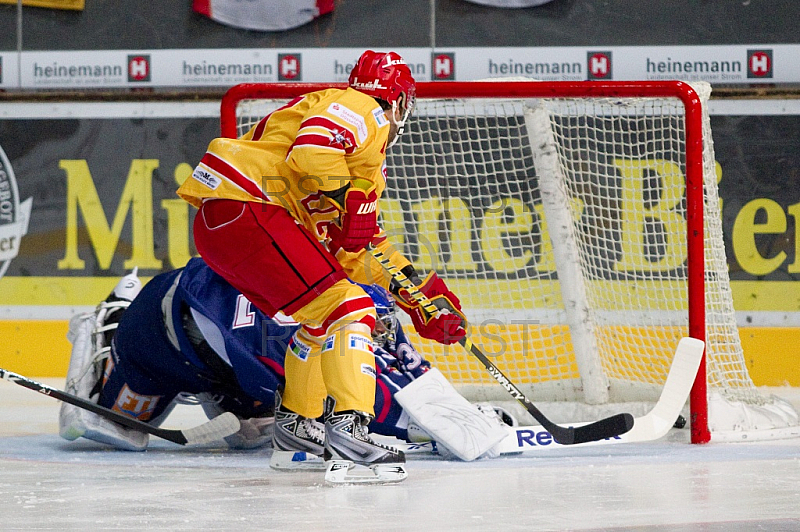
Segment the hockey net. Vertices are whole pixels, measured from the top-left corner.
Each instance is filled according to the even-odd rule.
[[[459,297],[471,325],[472,339],[523,392],[557,422],[592,420],[622,407],[638,416],[658,399],[679,339],[687,334],[706,340],[705,379],[698,378],[691,397],[692,442],[777,437],[798,434],[798,414],[785,402],[761,394],[750,379],[738,334],[724,248],[715,159],[707,108],[710,86],[677,82],[457,82],[418,84],[418,103],[401,140],[387,153],[388,184],[381,202],[381,220],[391,239],[420,271],[435,270]],[[290,97],[326,87],[305,84],[263,85],[234,86],[222,101],[222,136],[239,136]],[[471,400],[505,400],[505,391],[457,345],[447,347],[418,339],[414,346]]]

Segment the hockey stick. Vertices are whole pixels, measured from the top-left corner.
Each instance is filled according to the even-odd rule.
[[[704,350],[704,342],[694,338],[685,337],[681,339],[676,350],[666,381],[656,405],[644,416],[634,418],[634,426],[629,432],[608,439],[585,443],[585,445],[596,445],[653,441],[665,436],[673,426],[687,401],[696,376]],[[522,452],[542,451],[562,447],[554,443],[545,435],[543,427],[533,426],[508,427],[509,436],[500,442],[497,449],[500,454],[514,454]]]
[[[466,335],[458,341],[465,349],[478,359],[497,382],[503,386],[510,395],[524,406],[527,411],[550,433],[555,441],[563,445],[568,445],[600,440],[614,437],[627,432],[633,427],[634,419],[632,415],[628,413],[617,414],[612,416],[586,425],[575,427],[563,427],[552,422],[507,378],[483,353]],[[411,296],[418,302],[429,315],[435,315],[439,310],[426,295],[419,291],[413,283],[377,249],[369,247],[373,256],[401,287],[408,291]]]
[[[665,383],[656,405],[644,416],[634,418],[634,428],[627,433],[603,440],[586,442],[580,447],[652,441],[660,439],[668,433],[681,413],[690,393],[702,358],[704,347],[704,341],[686,337],[679,342]],[[534,426],[506,426],[508,436],[499,442],[493,450],[502,455],[516,455],[522,453],[540,453],[565,447],[555,441],[542,426]],[[436,446],[431,442],[405,443],[391,443],[408,454],[422,454],[434,452]]]
[[[222,439],[240,430],[240,424],[238,419],[234,414],[227,412],[198,426],[187,429],[166,429],[154,426],[101,406],[88,400],[48,386],[37,382],[15,373],[0,368],[0,378],[65,402],[94,413],[131,429],[151,434],[181,445],[192,444],[203,444]]]

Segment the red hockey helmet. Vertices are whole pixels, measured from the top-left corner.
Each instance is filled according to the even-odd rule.
[[[396,122],[399,127],[398,136],[402,131],[403,127],[413,108],[415,102],[416,90],[415,81],[409,68],[405,61],[396,52],[377,52],[368,49],[359,58],[349,76],[349,86],[354,89],[380,100],[387,102],[392,108],[401,110],[402,119]]]
[[[368,49],[361,55],[349,76],[349,86],[359,91],[392,104],[398,103],[406,107],[406,102],[397,102],[402,96],[412,103],[415,97],[415,81],[405,61],[396,52],[377,52]]]

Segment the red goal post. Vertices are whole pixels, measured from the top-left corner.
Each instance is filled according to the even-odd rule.
[[[564,327],[549,323],[561,320],[565,311],[562,308],[555,311],[559,318],[552,318],[549,314],[543,322],[547,326],[522,325],[523,334],[535,330],[538,337],[533,343],[522,345],[522,351],[509,357],[514,359],[506,363],[501,360],[506,355],[498,355],[498,365],[517,384],[528,382],[533,390],[556,390],[553,394],[573,401],[573,396],[588,392],[592,385],[586,382],[586,376],[566,377],[563,382],[574,380],[578,382],[567,393],[561,384],[562,377],[549,373],[546,367],[529,376],[524,366],[531,361],[531,344],[535,352],[540,346],[549,345],[549,334],[562,335],[566,338],[563,344],[569,347],[563,348],[557,345],[548,360],[555,360],[556,357],[564,357],[564,349],[579,351],[574,355],[569,353],[569,357],[576,356],[577,362],[571,359],[568,362],[574,373],[588,372],[585,368],[599,368],[608,374],[595,385],[603,399],[589,399],[589,403],[608,401],[608,392],[602,389],[607,386],[614,395],[612,384],[620,380],[631,380],[635,384],[622,386],[623,391],[637,386],[640,381],[653,381],[645,383],[644,387],[662,382],[660,376],[648,377],[649,368],[633,369],[630,377],[619,374],[627,372],[627,366],[651,363],[639,352],[661,343],[673,343],[665,347],[664,352],[673,353],[676,336],[686,335],[703,340],[707,339],[706,309],[706,266],[709,260],[704,256],[708,244],[705,226],[709,221],[704,217],[704,182],[708,186],[708,179],[703,176],[708,173],[708,150],[711,138],[704,144],[704,131],[709,135],[707,110],[704,109],[704,101],[692,85],[681,81],[660,81],[660,82],[535,82],[536,81],[422,82],[417,84],[417,108],[408,123],[408,132],[393,150],[410,150],[397,156],[401,158],[389,165],[389,180],[393,179],[393,167],[398,173],[403,173],[404,161],[411,164],[421,158],[426,161],[428,169],[403,178],[414,184],[425,182],[424,174],[432,176],[430,179],[437,179],[438,165],[450,160],[456,151],[457,158],[470,161],[463,169],[450,170],[449,179],[452,183],[468,183],[469,189],[482,187],[487,178],[494,179],[494,171],[481,176],[466,175],[472,172],[469,169],[478,168],[478,159],[483,160],[496,146],[511,144],[517,146],[520,143],[499,138],[501,134],[492,132],[483,137],[484,129],[488,131],[499,124],[503,127],[509,120],[489,117],[478,124],[469,122],[471,113],[496,112],[492,109],[495,101],[521,102],[523,108],[533,102],[597,101],[612,108],[622,102],[624,110],[610,120],[605,120],[608,110],[599,110],[598,118],[592,118],[592,128],[607,123],[619,129],[610,133],[591,133],[591,144],[602,148],[602,142],[616,143],[618,139],[632,137],[628,118],[640,112],[626,104],[633,101],[671,101],[680,111],[662,121],[671,127],[677,125],[679,131],[671,133],[672,139],[663,142],[658,137],[658,133],[647,133],[646,144],[670,145],[669,149],[675,149],[675,167],[685,176],[685,193],[681,196],[685,202],[685,211],[681,214],[685,220],[685,263],[677,269],[680,277],[677,291],[672,287],[672,292],[677,293],[676,300],[683,298],[683,301],[676,302],[676,309],[686,313],[685,321],[682,317],[676,333],[676,322],[671,317],[654,326],[662,331],[651,337],[647,335],[630,339],[627,344],[636,346],[630,360],[624,360],[621,370],[613,367],[615,358],[625,358],[625,356],[618,357],[614,349],[620,349],[607,342],[605,338],[619,335],[623,329],[637,336],[644,329],[652,325],[608,323],[595,326],[584,334],[585,340],[579,340],[575,330],[561,332]],[[497,259],[491,265],[501,264],[500,273],[489,265],[483,265],[477,269],[473,265],[456,264],[452,258],[454,244],[450,242],[450,247],[432,237],[428,247],[440,256],[450,256],[450,262],[444,261],[444,270],[452,270],[452,278],[448,277],[448,271],[443,271],[440,274],[458,287],[461,281],[466,288],[465,309],[470,319],[470,305],[477,306],[473,312],[480,316],[480,309],[495,317],[497,308],[478,309],[481,300],[485,303],[486,293],[494,300],[504,300],[505,293],[502,296],[498,290],[505,290],[516,282],[514,289],[523,303],[516,302],[517,314],[510,314],[510,321],[514,320],[529,302],[532,309],[526,309],[535,312],[537,303],[527,296],[539,290],[532,283],[535,281],[549,285],[558,284],[556,279],[567,278],[572,274],[560,269],[557,277],[542,279],[538,270],[531,279],[521,279],[522,274],[518,272],[531,269],[531,261],[520,263],[527,256],[527,245],[536,246],[542,250],[548,247],[543,235],[540,240],[526,240],[526,235],[518,230],[519,224],[513,221],[540,219],[541,236],[547,232],[546,214],[530,206],[531,199],[543,197],[545,192],[526,193],[511,201],[510,206],[503,204],[513,222],[492,219],[493,224],[500,228],[493,233],[499,242],[510,235],[528,243],[506,254],[505,251],[494,257]],[[221,132],[223,137],[236,138],[246,132],[253,123],[281,104],[278,103],[312,91],[334,87],[345,88],[344,84],[307,84],[307,83],[241,84],[233,87],[225,94],[221,104]],[[452,203],[447,192],[454,190],[446,183],[444,193],[440,190],[415,190],[410,200],[406,196],[395,201],[391,205],[403,205],[402,210],[415,201],[423,201],[424,207],[416,207],[419,211],[405,211],[399,214],[392,214],[384,207],[384,214],[394,216],[393,221],[400,233],[410,222],[417,228],[428,223],[427,228],[443,221],[450,232],[450,227],[458,222],[458,214],[440,216],[448,208],[460,209],[458,211],[463,217],[474,211],[468,200]],[[706,355],[704,355],[690,398],[691,423],[691,439],[693,443],[705,443],[712,439],[709,427],[709,390],[707,389]],[[635,274],[625,276],[609,269],[611,273],[598,273],[592,263],[599,260],[593,256],[587,259],[582,256],[574,260],[556,259],[559,265],[579,262],[586,271],[577,272],[577,275],[584,278],[590,292],[592,283],[602,283],[601,292],[616,283],[604,282],[604,279],[627,279],[622,291],[631,291],[631,288],[642,282],[635,279]],[[602,166],[596,162],[591,149],[586,152],[584,145],[588,143],[585,140],[554,141],[557,146],[560,142],[568,143],[570,147],[554,156],[557,164],[563,164],[566,170],[559,170],[556,173],[572,172],[575,166]],[[431,144],[430,140],[415,142],[414,124],[418,120],[421,124],[424,117],[431,117],[431,125],[420,126],[425,138],[441,139],[448,135],[454,138],[458,136],[458,129],[472,130],[476,135],[458,141],[463,144],[446,144],[452,141],[442,141],[432,152],[414,153],[418,146]],[[480,218],[479,214],[474,222],[461,232],[469,241],[462,245],[462,252],[468,257],[477,257],[480,262],[488,254],[496,252],[479,249],[480,243],[476,242],[475,232],[486,231],[489,217]],[[465,389],[470,389],[470,380],[479,379],[474,372],[450,361],[453,357],[445,358],[440,351],[423,352],[426,357],[430,357],[437,366],[441,363],[444,366],[456,364],[451,375],[445,367],[442,371],[458,384],[462,377]],[[536,181],[540,171],[516,181],[498,177],[497,185],[480,192],[484,204],[496,195],[496,190],[516,189],[514,187],[524,180]],[[619,315],[636,313],[638,303],[627,301],[614,308],[592,309],[589,305],[589,314],[609,314],[619,319]],[[596,346],[595,344],[601,344],[600,351],[607,351],[598,355],[598,361],[581,362],[580,345]],[[552,119],[555,127],[563,127],[564,133],[568,135],[583,128],[585,119],[578,119],[578,122],[563,121],[562,119]],[[639,248],[664,249],[663,236],[649,236],[637,240]],[[521,118],[514,123],[516,135],[525,136],[526,127],[529,135],[532,127],[535,127],[529,114],[525,111],[525,119]],[[660,113],[661,106],[647,107],[642,112],[644,119],[638,117],[640,123],[647,123],[648,127],[659,122],[651,117]],[[467,114],[466,127],[465,122],[458,122],[454,133],[439,135],[439,129],[456,123],[458,114]],[[449,102],[484,102],[476,107],[467,110],[455,109]],[[423,240],[422,231],[415,241],[414,238],[402,236],[400,238],[413,248],[415,242],[419,249]],[[725,382],[718,386],[722,389],[742,387],[748,389],[753,385],[746,374],[743,385],[728,386]],[[474,286],[473,278],[479,277],[487,282],[497,282],[492,288]],[[511,154],[500,154],[498,157],[516,158],[513,154],[522,154],[530,158],[526,145]],[[578,190],[580,187],[595,186],[589,181],[586,181],[586,175],[578,171]],[[630,157],[631,147],[621,147],[615,161],[619,162],[625,157]],[[516,260],[517,270],[510,268],[506,271],[499,260]],[[618,231],[621,224],[618,218],[611,221],[599,221],[598,225],[614,225],[614,231]],[[578,235],[577,246],[583,245],[582,240],[586,240],[581,228],[576,228],[571,231]],[[544,301],[572,297],[565,293],[544,296]],[[492,168],[501,168],[517,161],[494,161]],[[666,311],[659,308],[652,312],[653,315],[675,314],[673,309]],[[510,333],[509,345],[519,343],[515,335],[519,327]],[[443,106],[428,109],[426,102],[444,102]],[[579,146],[585,150],[572,162],[565,159],[575,155]],[[609,206],[615,202],[593,207],[597,211],[610,210]],[[534,151],[533,157],[538,163],[548,154],[537,155],[538,147]],[[422,211],[434,209],[438,214],[433,219]],[[643,219],[640,212],[629,217],[631,220]],[[611,244],[605,253],[614,253],[613,247],[620,244]],[[584,216],[588,212],[588,203],[584,202]],[[520,114],[518,105],[510,114]],[[657,367],[670,361],[655,361]],[[723,283],[727,283],[727,272],[724,273]],[[614,176],[600,179],[614,181]],[[470,290],[475,290],[475,297],[470,297]],[[263,108],[259,107],[261,101],[268,104]],[[248,107],[253,102],[259,103],[255,107]],[[646,314],[646,308],[637,314]],[[572,325],[575,319],[566,319]],[[476,344],[483,339],[478,335]],[[717,239],[721,241],[721,228]],[[391,160],[395,153],[388,154]],[[572,219],[581,215],[572,214]],[[507,228],[518,228],[503,232]],[[538,318],[540,314],[530,314]],[[662,332],[670,328],[670,333]],[[616,195],[627,193],[624,190]],[[668,148],[658,147],[662,151]],[[513,368],[519,368],[519,374]],[[577,364],[578,371],[573,371]],[[494,333],[502,335],[507,332]],[[556,125],[557,122],[563,122],[561,125]],[[434,129],[436,134],[431,136]]]

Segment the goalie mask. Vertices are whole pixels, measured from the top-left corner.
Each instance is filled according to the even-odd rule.
[[[376,309],[378,319],[372,336],[374,345],[380,347],[384,347],[386,343],[395,341],[397,326],[397,318],[396,314],[397,308],[393,296],[385,289],[378,285],[371,285],[359,284],[371,298]]]
[[[368,49],[361,55],[349,76],[349,86],[391,106],[391,113],[390,120],[397,128],[396,136],[391,141],[388,147],[393,146],[403,131],[405,124],[413,109],[415,101],[416,89],[415,81],[409,68],[404,60],[396,52],[376,52]],[[401,118],[396,120],[396,110],[400,110]]]

